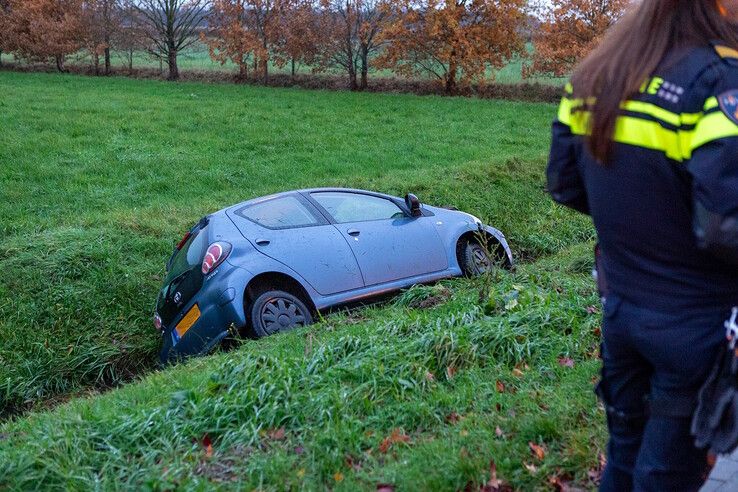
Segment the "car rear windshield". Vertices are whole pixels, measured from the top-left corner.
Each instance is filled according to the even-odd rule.
[[[172,260],[164,284],[167,285],[174,279],[185,272],[201,265],[207,245],[207,226],[195,232],[175,255]]]

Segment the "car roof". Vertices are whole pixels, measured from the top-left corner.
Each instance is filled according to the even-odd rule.
[[[253,198],[228,207],[226,209],[235,209],[261,202],[297,193],[301,193],[306,194],[320,192],[343,192],[370,195],[395,200],[403,201],[398,197],[377,192],[359,189],[334,187],[323,187],[321,188],[310,188],[290,190],[269,195]]]

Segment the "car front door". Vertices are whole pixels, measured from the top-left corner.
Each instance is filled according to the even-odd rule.
[[[447,255],[443,244],[432,223],[432,218],[424,217],[410,217],[393,201],[383,197],[361,193],[337,191],[311,192],[311,196],[335,222],[335,226],[349,243],[356,257],[363,276],[365,285],[369,286],[444,270],[448,268]]]
[[[352,251],[343,237],[306,198],[299,194],[291,194],[279,196],[245,206],[235,211],[231,216],[241,232],[260,252],[285,265],[300,275],[321,295],[329,295],[363,287],[363,280],[359,268]]]

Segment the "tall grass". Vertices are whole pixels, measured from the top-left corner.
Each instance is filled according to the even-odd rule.
[[[551,105],[442,98],[181,84],[40,74],[0,73],[0,196],[0,404],[0,415],[18,412],[65,395],[113,386],[153,367],[158,340],[149,320],[167,257],[181,233],[206,214],[245,199],[287,189],[312,186],[349,186],[402,194],[413,190],[425,203],[455,206],[484,218],[507,233],[519,258],[537,258],[591,237],[588,223],[551,204],[542,189]]]
[[[487,298],[479,295],[490,287],[475,281],[448,281],[449,299],[432,309],[408,308],[397,304],[366,309],[362,323],[346,324],[344,315],[330,317],[312,328],[243,345],[239,350],[147,377],[143,382],[104,396],[80,401],[0,427],[6,438],[0,442],[0,486],[12,488],[199,488],[217,484],[223,488],[280,490],[286,488],[374,489],[378,483],[392,483],[400,489],[458,489],[485,482],[489,460],[496,460],[502,479],[524,489],[544,485],[550,476],[566,476],[588,487],[588,471],[596,467],[602,440],[601,413],[591,392],[590,380],[596,368],[597,316],[586,308],[597,301],[586,274],[537,263],[514,272],[495,275],[493,293]],[[548,453],[542,462],[530,456],[529,441],[546,446]],[[586,257],[589,248],[577,248],[557,258]],[[561,290],[548,290],[548,275],[557,277]],[[564,356],[576,365],[569,369],[558,362]],[[516,295],[517,305],[505,301]],[[524,467],[534,463],[535,473]]]

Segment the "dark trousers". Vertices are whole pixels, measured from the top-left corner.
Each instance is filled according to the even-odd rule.
[[[723,308],[706,309],[701,311],[657,312],[637,306],[610,293],[603,308],[603,375],[597,391],[606,407],[609,433],[608,459],[600,487],[600,491],[698,491],[708,472],[705,450],[695,449],[690,432],[690,420],[696,404],[697,393],[715,361],[720,344],[726,339],[723,324],[730,312]]]

